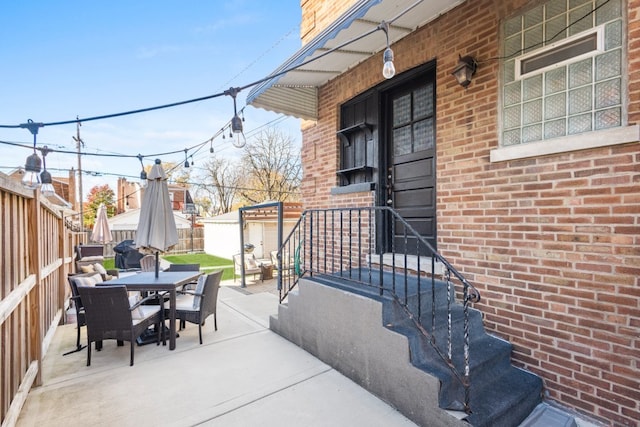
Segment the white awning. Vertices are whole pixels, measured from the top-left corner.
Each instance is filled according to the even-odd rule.
[[[394,43],[449,10],[467,0],[360,0],[329,26],[303,47],[270,75],[275,76],[255,86],[249,93],[246,100],[248,105],[304,119],[317,120],[317,88],[377,53],[386,48],[386,39],[383,31],[375,31],[383,21],[389,22],[389,35],[390,43]],[[357,39],[370,31],[372,33]]]

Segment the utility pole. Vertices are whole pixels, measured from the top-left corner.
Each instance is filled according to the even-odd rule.
[[[78,119],[77,124],[77,133],[75,137],[71,137],[76,141],[77,154],[78,172],[79,205],[80,215],[80,225],[81,231],[84,231],[84,223],[83,200],[82,172],[81,159],[81,147],[84,147],[84,143],[80,136],[80,129],[81,123]]]

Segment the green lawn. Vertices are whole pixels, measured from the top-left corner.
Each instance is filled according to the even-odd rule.
[[[222,258],[202,253],[191,253],[189,254],[167,255],[161,257],[165,260],[176,264],[189,264],[196,263],[200,264],[201,270],[207,272],[220,269],[224,270],[222,280],[233,279],[233,260]],[[103,264],[105,268],[110,269],[115,268],[114,259],[106,259]]]

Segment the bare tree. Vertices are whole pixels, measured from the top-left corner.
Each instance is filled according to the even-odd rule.
[[[238,195],[238,186],[242,177],[242,173],[238,165],[225,159],[213,157],[202,166],[205,171],[205,175],[202,184],[198,184],[198,189],[206,194],[211,201],[209,208],[209,213],[213,215],[230,212]]]
[[[290,201],[299,200],[299,190],[301,178],[301,172],[300,151],[294,148],[293,139],[276,128],[269,128],[252,138],[252,142],[245,146],[242,162],[244,173],[243,188],[239,191],[242,198],[252,204],[268,201]]]

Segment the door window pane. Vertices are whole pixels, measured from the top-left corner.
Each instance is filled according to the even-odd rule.
[[[393,127],[397,127],[408,123],[411,119],[411,94],[407,94],[393,100]]]
[[[406,126],[394,129],[393,133],[394,153],[396,155],[401,155],[410,154],[412,149],[411,138],[411,126]]]

